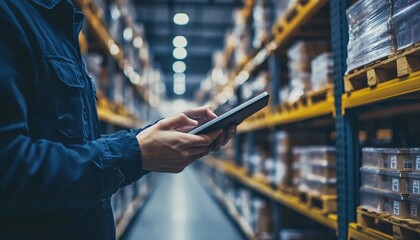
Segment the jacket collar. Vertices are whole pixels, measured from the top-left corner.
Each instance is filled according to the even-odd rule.
[[[36,4],[48,9],[53,9],[56,5],[62,1],[63,0],[31,0]]]

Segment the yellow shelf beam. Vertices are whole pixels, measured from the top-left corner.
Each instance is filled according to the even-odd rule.
[[[274,112],[269,111],[262,117],[258,118],[254,118],[245,121],[239,125],[238,130],[241,133],[254,131],[258,129],[265,128],[273,127],[277,125],[286,124],[300,121],[322,116],[331,114],[333,117],[335,109],[334,102],[334,97],[328,97],[325,101],[321,101],[308,106],[302,106],[292,110],[279,112],[274,113]]]
[[[296,15],[288,21],[286,16],[282,16],[273,27],[273,33],[275,37],[275,42],[279,48],[280,47],[283,46],[293,35],[299,31],[300,27],[304,24],[325,5],[329,0],[310,0],[306,1],[296,1],[296,5],[292,11],[296,11]]]
[[[304,215],[332,229],[337,230],[337,214],[329,214],[325,215],[319,210],[312,208],[308,207],[306,204],[301,202],[297,196],[291,195],[280,190],[274,190],[269,186],[247,176],[243,170],[237,167],[230,163],[224,162],[213,157],[207,157],[204,161],[207,165],[213,167],[222,172],[234,178],[246,186],[261,193],[262,194]]]
[[[381,83],[379,83],[376,87],[372,88],[366,88],[343,94],[342,99],[343,110],[347,109],[365,105],[398,96],[418,91],[420,91],[420,71],[418,71],[409,75],[405,77],[399,78]]]
[[[363,228],[359,227],[356,223],[351,223],[350,222],[349,227],[348,239],[357,240],[392,240],[393,238],[392,236],[388,235],[376,230],[368,228]]]

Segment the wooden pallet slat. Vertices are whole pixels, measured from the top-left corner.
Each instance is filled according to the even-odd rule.
[[[324,214],[333,213],[337,211],[337,197],[334,195],[322,195],[320,194],[303,191],[298,191],[298,196],[300,201],[306,203],[306,205],[310,208],[314,208],[321,211]]]
[[[397,240],[413,240],[420,239],[420,222],[412,219],[395,217],[388,213],[376,212],[365,208],[359,207],[357,210],[357,221],[358,227],[363,228],[367,228],[382,232],[391,236]]]
[[[366,65],[350,71],[344,78],[345,91],[349,93],[353,91],[368,87],[373,88],[379,84],[397,78],[401,78],[420,70],[420,42],[410,47],[387,57],[382,58]]]

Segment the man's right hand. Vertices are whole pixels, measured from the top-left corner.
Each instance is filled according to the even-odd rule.
[[[224,130],[218,130],[208,134],[200,135],[196,135],[177,131],[177,129],[189,126],[194,127],[199,123],[195,120],[190,118],[184,113],[180,113],[162,120],[141,132],[136,136],[139,142],[142,155],[143,165],[143,169],[156,172],[165,172],[176,173],[180,172],[188,165],[194,161],[208,154],[212,147],[211,145]]]

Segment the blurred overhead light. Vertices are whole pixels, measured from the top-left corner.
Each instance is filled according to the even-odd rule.
[[[111,55],[117,55],[120,51],[119,47],[116,44],[111,38],[109,41],[108,39],[108,44],[109,50]]]
[[[181,95],[185,93],[186,89],[185,83],[174,83],[173,88],[174,93],[178,95]]]
[[[177,13],[176,15],[175,13],[173,20],[175,24],[180,25],[185,25],[189,22],[189,18],[187,14],[183,13]]]
[[[110,8],[111,18],[114,19],[118,19],[121,15],[121,14],[118,8],[115,4],[112,4]]]
[[[184,48],[186,47],[188,43],[187,39],[183,36],[176,36],[175,38],[174,36],[173,42],[173,46],[177,48]]]
[[[178,78],[182,78],[185,79],[186,77],[187,76],[183,73],[174,73],[173,77],[174,79]]]
[[[123,32],[123,38],[127,41],[131,41],[133,37],[133,31],[132,29],[128,27],[129,28],[125,28]]]
[[[181,73],[185,72],[186,68],[186,66],[184,62],[180,61],[175,61],[177,62],[174,62],[172,67],[174,72],[177,73]]]
[[[134,38],[133,43],[134,47],[139,48],[141,48],[143,45],[143,39],[139,36],[138,36]]]
[[[173,54],[174,58],[179,59],[181,60],[186,58],[187,56],[187,50],[184,48],[183,48],[178,47],[173,50]]]
[[[175,73],[173,77],[173,90],[175,94],[180,95],[184,94],[186,90],[186,77],[184,73]]]

